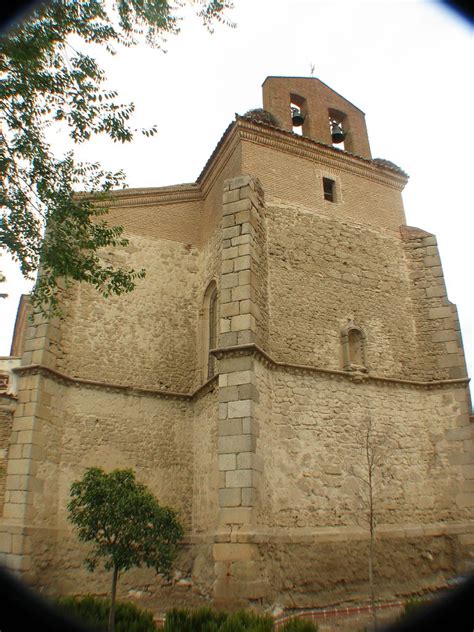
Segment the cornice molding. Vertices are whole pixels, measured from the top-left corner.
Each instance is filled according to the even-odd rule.
[[[113,191],[107,203],[111,208],[128,208],[153,206],[184,202],[201,201],[207,196],[215,181],[219,176],[237,147],[242,141],[264,146],[313,161],[327,167],[345,171],[401,191],[409,179],[405,173],[374,161],[289,132],[239,117],[227,127],[195,182],[155,188],[142,188]]]
[[[199,186],[195,184],[191,184],[152,189],[133,189],[112,192],[109,204],[110,208],[155,206],[164,204],[199,201],[203,200],[203,195]]]
[[[213,152],[205,167],[198,178],[198,182],[200,183],[204,197],[206,197],[217,179],[222,172],[232,156],[239,144],[241,139],[239,135],[230,133],[229,135],[222,139],[222,143],[219,143],[218,147],[218,151]]]
[[[133,395],[155,397],[162,399],[166,399],[190,401],[197,399],[209,392],[213,390],[218,380],[217,374],[208,380],[192,392],[186,393],[133,386],[74,377],[68,375],[40,364],[33,364],[17,367],[11,370],[20,376],[40,375],[68,385],[109,391],[120,392],[129,395]]]
[[[385,377],[369,373],[329,369],[315,366],[290,363],[276,360],[267,353],[256,344],[246,344],[210,350],[212,354],[219,360],[231,357],[253,356],[265,366],[272,370],[280,370],[296,374],[316,374],[325,375],[332,379],[338,379],[347,380],[355,383],[370,382],[380,383],[389,386],[399,386],[424,389],[428,390],[454,386],[468,386],[470,378],[424,381]],[[134,386],[73,377],[40,364],[33,364],[17,367],[10,370],[20,376],[41,375],[67,385],[123,393],[127,395],[133,395],[193,402],[214,389],[217,385],[218,379],[218,373],[193,391],[186,393]]]
[[[264,365],[273,370],[283,370],[295,373],[316,373],[328,375],[332,378],[343,379],[358,383],[365,382],[375,382],[393,386],[406,386],[416,388],[428,389],[466,385],[471,381],[469,377],[464,378],[426,381],[387,377],[365,372],[328,369],[316,366],[295,364],[276,360],[254,343],[210,350],[219,359],[223,359],[229,357],[236,357],[248,355],[252,355]]]
[[[400,191],[404,188],[408,180],[408,176],[402,172],[398,172],[388,167],[376,163],[372,160],[334,148],[328,145],[275,128],[239,119],[236,123],[236,131],[242,139],[261,145],[269,146],[274,149],[312,160],[316,160],[326,166],[342,170],[391,187]]]

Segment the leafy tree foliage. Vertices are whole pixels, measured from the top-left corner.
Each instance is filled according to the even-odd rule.
[[[117,92],[105,89],[105,74],[90,52],[90,44],[101,45],[112,53],[114,45],[132,46],[144,38],[151,46],[160,46],[165,36],[179,32],[180,11],[187,2],[162,0],[51,0],[37,6],[28,19],[0,37],[0,205],[2,212],[0,223],[0,245],[8,250],[19,263],[24,276],[29,277],[42,265],[32,298],[34,305],[52,313],[59,312],[60,288],[72,281],[91,283],[103,296],[131,291],[145,271],[116,267],[100,260],[97,252],[101,247],[126,245],[121,226],[108,226],[105,219],[111,189],[124,185],[124,173],[107,171],[97,163],[77,164],[73,152],[56,157],[48,141],[47,129],[62,124],[74,143],[83,143],[98,134],[106,134],[115,142],[131,142],[136,131],[152,136],[157,128],[134,130],[129,124],[135,105],[117,102]],[[209,29],[214,20],[225,21],[223,11],[230,6],[229,0],[190,0]]]
[[[133,470],[115,470],[107,474],[101,468],[89,468],[81,480],[73,483],[71,487],[71,499],[68,505],[69,519],[76,528],[80,541],[93,543],[92,549],[85,561],[86,567],[92,572],[101,560],[107,570],[112,570],[111,603],[109,619],[109,631],[113,632],[117,582],[119,573],[134,567],[146,566],[155,569],[157,573],[169,577],[178,544],[184,533],[174,510],[160,505],[156,499],[144,485],[136,481]]]

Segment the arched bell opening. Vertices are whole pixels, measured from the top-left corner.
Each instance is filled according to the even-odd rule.
[[[296,94],[292,93],[290,96],[291,101],[290,105],[292,128],[293,133],[300,135],[305,135],[305,122],[307,118],[307,110],[306,99]]]
[[[333,146],[340,149],[345,149],[345,142],[347,135],[347,129],[348,125],[347,116],[344,112],[333,109],[328,109],[329,121],[329,127]]]

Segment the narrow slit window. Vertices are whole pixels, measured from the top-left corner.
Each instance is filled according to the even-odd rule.
[[[323,177],[323,185],[324,199],[331,202],[335,202],[335,181],[329,178]]]
[[[208,369],[207,376],[209,380],[215,373],[215,357],[210,353],[211,349],[216,348],[217,344],[217,289],[214,287],[209,301],[208,342],[209,340],[208,349]]]

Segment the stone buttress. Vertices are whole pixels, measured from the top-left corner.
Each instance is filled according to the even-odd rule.
[[[219,528],[221,541],[214,545],[214,559],[216,579],[214,587],[214,597],[217,603],[242,602],[263,598],[268,591],[268,583],[265,579],[265,568],[260,560],[257,544],[248,542],[242,532],[255,526],[261,498],[261,482],[263,461],[259,444],[259,426],[255,416],[255,407],[259,399],[256,383],[254,350],[266,337],[265,307],[266,295],[265,226],[263,192],[258,182],[247,175],[225,181],[223,201],[223,228],[220,309],[219,348],[217,352],[219,377],[219,420],[218,443],[220,482],[219,497]]]

